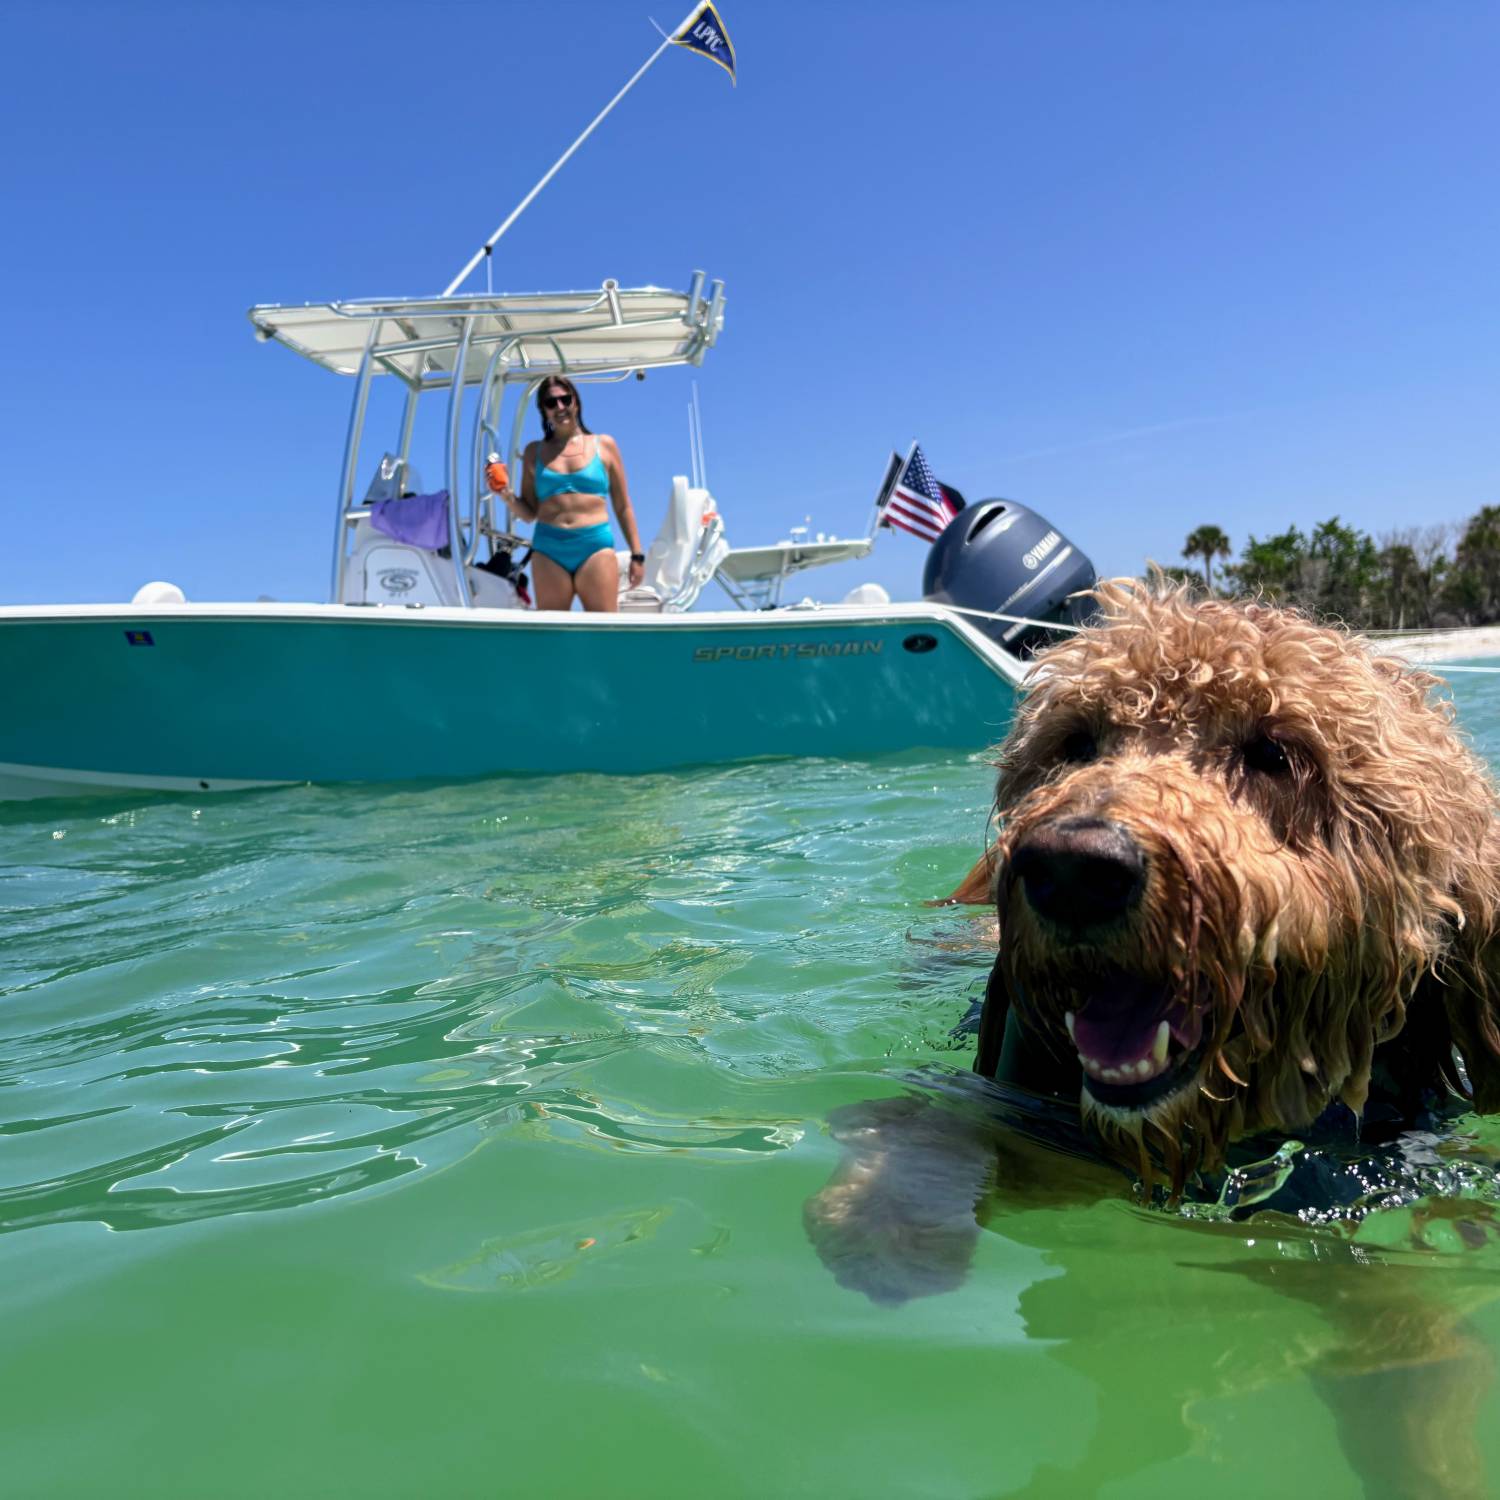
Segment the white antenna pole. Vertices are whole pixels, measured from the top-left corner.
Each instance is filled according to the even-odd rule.
[[[691,484],[695,487],[701,487],[697,441],[693,410],[690,402],[687,407],[688,431],[689,435]]]
[[[698,484],[700,488],[707,488],[706,465],[706,455],[704,447],[698,384],[695,378],[691,384],[692,401],[691,409],[696,435],[699,471]]]
[[[662,43],[531,190],[467,263],[441,294],[446,297],[453,294],[480,262],[492,253],[492,248],[553,177],[654,63],[701,8],[700,0],[672,33]]]

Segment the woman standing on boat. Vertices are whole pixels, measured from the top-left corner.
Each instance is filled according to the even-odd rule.
[[[535,522],[532,542],[536,605],[541,610],[569,610],[576,595],[586,611],[611,612],[618,609],[619,566],[605,502],[611,502],[630,551],[629,582],[633,588],[641,582],[645,560],[618,448],[611,436],[591,433],[583,421],[581,398],[573,383],[562,376],[545,379],[536,396],[544,437],[525,448],[520,494],[505,492],[504,497],[523,519]]]

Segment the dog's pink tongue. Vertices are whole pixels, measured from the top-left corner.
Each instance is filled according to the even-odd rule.
[[[1073,1040],[1078,1053],[1102,1065],[1115,1067],[1136,1062],[1150,1054],[1154,1045],[1161,1016],[1153,1011],[1122,1007],[1107,1009],[1093,1000],[1086,1009],[1075,1014]]]
[[[1156,1042],[1159,1024],[1171,1007],[1160,985],[1134,976],[1119,975],[1097,981],[1081,994],[1074,1013],[1073,1042],[1079,1054],[1102,1065],[1117,1067],[1149,1057]]]

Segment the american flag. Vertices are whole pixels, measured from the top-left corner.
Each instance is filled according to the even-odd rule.
[[[881,522],[934,542],[963,505],[962,499],[938,482],[932,473],[919,446],[914,445],[882,511]]]

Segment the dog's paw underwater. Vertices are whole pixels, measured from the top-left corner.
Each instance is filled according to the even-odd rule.
[[[1221,1167],[1230,1143],[1245,1136],[1299,1134],[1338,1104],[1375,1131],[1428,1114],[1440,1099],[1485,1112],[1500,1111],[1500,1016],[1495,987],[1500,959],[1500,845],[1495,788],[1483,764],[1457,733],[1434,678],[1374,654],[1360,639],[1265,604],[1194,600],[1188,593],[1120,582],[1101,586],[1099,622],[1039,657],[1036,682],[999,754],[999,841],[954,896],[992,893],[999,920],[999,950],[981,1029],[979,1071],[1077,1100],[1107,1155],[1179,1192],[1192,1172]]]

